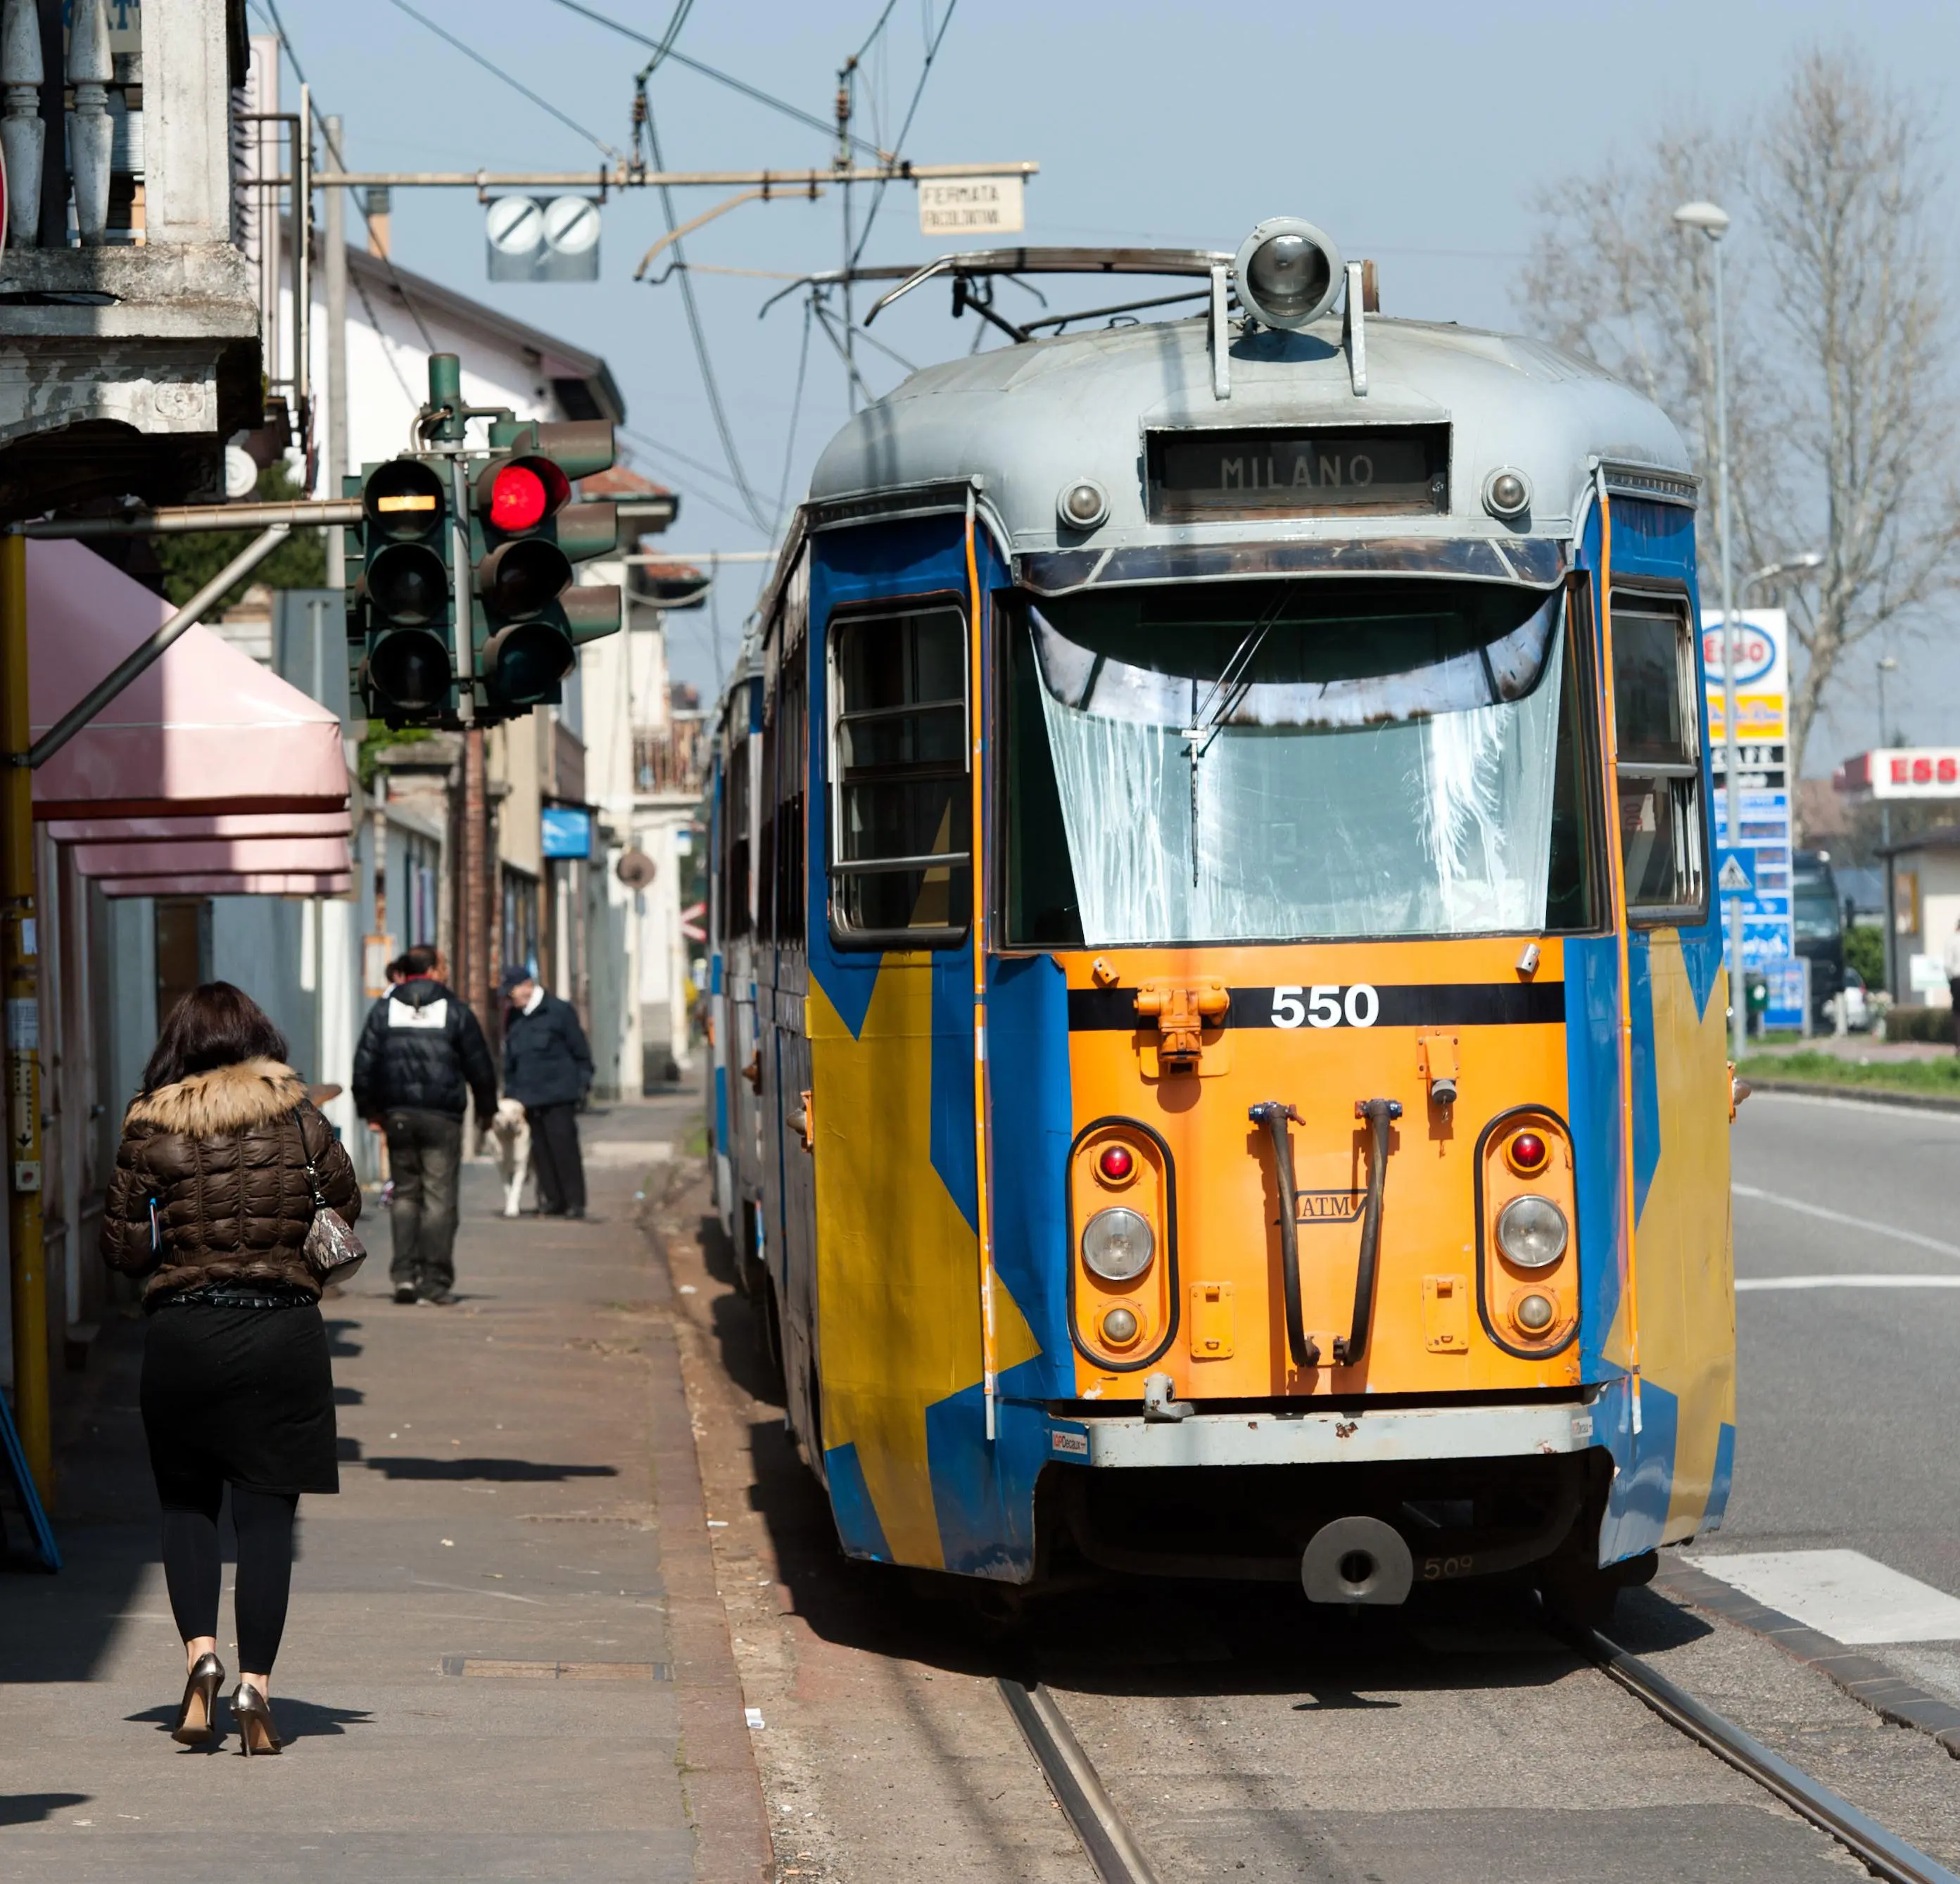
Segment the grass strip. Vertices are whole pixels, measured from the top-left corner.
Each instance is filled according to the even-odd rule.
[[[1912,1060],[1854,1060],[1812,1051],[1787,1054],[1751,1055],[1740,1065],[1743,1078],[1764,1080],[1796,1080],[1830,1086],[1869,1087],[1960,1099],[1960,1055]]]

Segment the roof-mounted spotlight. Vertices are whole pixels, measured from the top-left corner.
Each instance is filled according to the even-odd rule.
[[[1344,278],[1344,263],[1335,243],[1316,226],[1296,218],[1281,217],[1265,220],[1250,233],[1237,251],[1233,274],[1240,304],[1262,323],[1274,329],[1303,329],[1329,309]]]

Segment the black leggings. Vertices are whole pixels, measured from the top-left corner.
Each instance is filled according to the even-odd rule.
[[[234,1485],[231,1504],[237,1542],[235,1601],[238,1669],[257,1674],[270,1674],[280,1643],[288,1606],[297,1494],[255,1491]],[[170,1599],[179,1634],[184,1640],[217,1636],[222,1574],[218,1523],[224,1481],[214,1478],[194,1504],[180,1491],[164,1506],[162,1551]]]

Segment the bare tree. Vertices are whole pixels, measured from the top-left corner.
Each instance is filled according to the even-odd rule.
[[[1535,203],[1541,227],[1520,291],[1528,323],[1648,393],[1677,420],[1705,477],[1716,466],[1710,245],[1671,221],[1679,203],[1711,196],[1739,212],[1726,249],[1731,492],[1739,571],[1815,547],[1827,558],[1816,583],[1790,597],[1800,661],[1790,702],[1791,776],[1800,775],[1804,746],[1837,681],[1845,651],[1953,584],[1960,546],[1960,504],[1944,461],[1955,434],[1936,256],[1927,215],[1927,141],[1916,108],[1852,59],[1816,53],[1799,61],[1758,136],[1729,139],[1697,125],[1664,132],[1644,154],[1542,193]],[[1701,532],[1704,598],[1714,600],[1715,532]]]
[[[1791,692],[1793,769],[1849,650],[1952,585],[1960,572],[1960,496],[1949,467],[1956,415],[1946,373],[1948,333],[1940,264],[1927,212],[1933,176],[1927,126],[1917,107],[1853,61],[1815,53],[1799,62],[1762,138],[1753,202],[1761,228],[1777,328],[1802,370],[1789,384],[1787,445],[1804,475],[1785,539],[1809,524],[1826,559],[1815,587],[1801,590],[1790,619],[1806,659]]]
[[[1671,220],[1675,206],[1698,197],[1739,202],[1744,192],[1745,148],[1698,124],[1685,124],[1665,132],[1633,164],[1616,160],[1597,173],[1539,192],[1532,203],[1541,225],[1519,289],[1526,320],[1535,331],[1602,366],[1661,405],[1678,424],[1702,475],[1712,481],[1717,462],[1711,253],[1704,237],[1683,237]],[[1740,555],[1755,559],[1768,539],[1763,522],[1782,508],[1775,451],[1774,393],[1748,324],[1733,317],[1753,296],[1752,259],[1746,245],[1731,244],[1727,261],[1729,403],[1733,515]],[[1717,594],[1715,535],[1707,530],[1701,543],[1704,593]]]

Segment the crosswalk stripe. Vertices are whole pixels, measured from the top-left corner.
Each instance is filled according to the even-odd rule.
[[[1960,1640],[1960,1600],[1854,1550],[1828,1550],[1698,1555],[1687,1561],[1758,1601],[1842,1644],[1862,1644]]]

